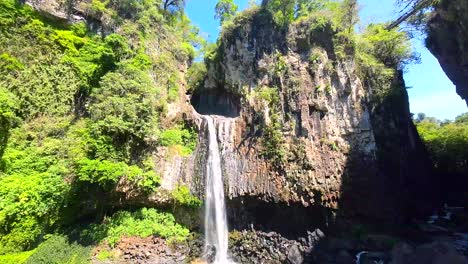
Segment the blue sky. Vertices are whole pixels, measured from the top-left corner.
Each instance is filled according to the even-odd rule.
[[[410,98],[410,108],[413,113],[423,112],[430,116],[440,119],[453,119],[458,115],[468,111],[466,104],[455,92],[455,87],[442,70],[438,62],[424,46],[423,39],[413,39],[414,48],[420,53],[421,60],[421,64],[413,64],[408,66],[404,76],[407,86],[411,87],[408,91]],[[186,11],[193,23],[200,28],[205,38],[212,42],[216,41],[219,31],[219,21],[214,19],[214,10],[217,0],[187,0]],[[361,23],[364,25],[371,22],[381,22],[390,20],[396,17],[395,12],[394,0],[358,0],[361,7],[360,11]],[[248,0],[235,0],[241,10],[248,6]]]

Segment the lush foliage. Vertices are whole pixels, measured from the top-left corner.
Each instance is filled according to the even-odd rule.
[[[356,0],[345,0],[341,1],[327,0],[266,0],[262,1],[262,7],[272,14],[273,18],[277,25],[284,27],[296,20],[316,16],[321,16],[327,20],[331,19],[335,21],[335,26],[347,29],[348,31],[352,31],[354,25],[358,22],[357,8],[358,8]]]
[[[296,1],[297,0],[271,0],[267,1],[264,1],[264,5],[267,10],[271,12],[276,23],[283,26],[287,25],[289,23],[294,20]]]
[[[263,87],[257,91],[255,91],[250,95],[261,102],[258,103],[264,108],[268,110],[268,116],[266,117],[262,139],[262,144],[264,148],[262,153],[264,157],[270,160],[278,168],[282,166],[286,158],[286,152],[284,148],[284,138],[282,132],[282,124],[281,119],[278,113],[280,110],[280,101],[278,88],[274,87]],[[276,64],[276,71],[280,71],[284,66],[281,59],[279,59],[279,63]]]
[[[230,19],[234,16],[238,9],[238,5],[235,4],[233,0],[219,0],[215,7],[215,17],[216,19],[220,19],[221,23]]]
[[[187,186],[179,185],[172,192],[172,196],[174,199],[175,205],[179,206],[183,206],[191,208],[197,209],[202,206],[202,201],[196,197],[190,194],[190,190]]]
[[[419,134],[420,134],[430,153],[436,167],[447,172],[455,172],[464,173],[468,172],[468,114],[466,113],[458,117],[454,122],[448,121],[439,121],[434,118],[429,118],[420,114],[418,119],[415,120]]]
[[[393,84],[398,70],[403,70],[407,63],[417,60],[416,56],[412,50],[410,40],[407,34],[396,29],[390,30],[385,29],[385,24],[370,24],[362,34],[358,35],[356,42],[356,58],[359,68],[359,72],[362,78],[373,90],[374,99],[381,101],[389,95],[397,93],[400,89],[394,89]]]
[[[82,235],[82,239],[100,242],[104,241],[114,247],[121,237],[126,236],[132,236],[147,237],[153,235],[157,235],[161,237],[178,241],[185,240],[189,234],[189,230],[183,226],[177,224],[173,215],[169,213],[160,212],[155,209],[148,209],[144,208],[134,212],[121,211],[115,214],[111,217],[105,220],[103,224],[97,225],[93,225],[87,230],[83,231]]]
[[[70,243],[66,237],[56,235],[52,235],[36,249],[32,255],[27,259],[26,264],[54,264],[58,263],[77,264],[81,264],[90,263],[90,249],[82,246],[76,243]]]
[[[197,138],[195,133],[192,129],[176,128],[164,130],[159,139],[161,145],[164,146],[171,147],[176,150],[178,154],[185,156],[191,154],[194,150],[196,146],[196,142]]]
[[[68,24],[49,19],[36,12],[30,7],[13,0],[0,0],[0,237],[0,254],[31,249],[45,239],[48,233],[66,229],[64,225],[71,224],[84,214],[85,208],[98,219],[110,211],[109,202],[118,197],[117,186],[123,186],[134,194],[145,195],[158,190],[160,179],[151,158],[152,151],[159,145],[177,145],[185,156],[195,148],[196,133],[180,120],[166,121],[167,104],[179,101],[179,88],[183,82],[180,69],[195,57],[194,45],[199,42],[198,31],[182,12],[184,1],[135,0],[115,1],[92,0],[81,3],[67,2],[67,9],[77,3],[92,18],[102,22],[89,28],[86,23]],[[62,238],[51,238],[38,249],[32,258],[37,263],[51,252],[62,243],[64,251],[56,250],[57,263],[76,263],[62,260],[76,250],[73,245],[66,246]],[[175,225],[168,215],[147,213],[138,219],[159,220],[161,233],[168,236],[173,233],[164,233],[165,223],[171,228]],[[174,128],[167,131],[164,122]]]
[[[29,257],[36,251],[34,250],[30,251],[29,251],[18,253],[13,253],[5,255],[0,255],[0,263],[7,264],[24,264]]]

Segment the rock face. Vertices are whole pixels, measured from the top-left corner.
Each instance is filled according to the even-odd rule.
[[[398,93],[378,103],[372,100],[372,93],[380,87],[366,87],[358,76],[356,66],[352,57],[338,58],[334,41],[334,31],[325,29],[314,30],[312,20],[295,23],[286,30],[276,28],[268,14],[257,10],[231,30],[225,30],[217,56],[208,66],[208,75],[203,88],[197,92],[192,102],[195,107],[201,98],[216,94],[226,102],[240,101],[240,108],[233,104],[226,104],[231,117],[236,110],[238,118],[221,119],[218,124],[228,196],[234,201],[240,202],[245,209],[252,200],[289,204],[296,203],[305,208],[321,207],[340,211],[348,215],[372,217],[387,219],[405,215],[410,210],[417,209],[415,204],[403,202],[410,200],[424,203],[419,198],[425,196],[420,192],[429,191],[430,179],[429,168],[422,145],[410,117],[407,96],[401,76],[394,76]],[[213,107],[211,112],[203,108],[205,114],[222,115],[218,107]]]
[[[31,6],[36,10],[47,17],[64,21],[74,22],[85,21],[85,11],[83,7],[82,8],[82,3],[86,3],[90,1],[82,0],[75,1],[59,0],[26,0],[25,3]]]
[[[313,29],[313,19],[292,24],[288,30],[276,28],[268,14],[257,10],[248,15],[234,27],[224,30],[218,52],[208,64],[208,74],[203,88],[196,91],[191,100],[192,105],[201,113],[221,116],[215,119],[220,144],[231,227],[237,223],[267,225],[277,220],[281,222],[278,226],[294,228],[309,224],[319,219],[323,225],[333,220],[337,212],[347,216],[371,218],[389,222],[402,221],[425,208],[434,195],[431,190],[430,164],[410,116],[407,95],[401,74],[396,74],[394,82],[396,93],[378,102],[372,99],[373,93],[380,87],[368,87],[359,79],[353,56],[339,58],[334,42],[335,32],[330,29]],[[200,141],[195,155],[171,176],[191,185],[193,190],[203,196],[203,177],[206,149],[206,125],[194,113],[200,128]]]
[[[427,26],[428,34],[426,44],[429,49],[439,61],[440,64],[447,75],[456,86],[457,92],[463,99],[468,100],[468,38],[466,35],[468,28],[468,18],[466,14],[468,11],[468,3],[463,0],[443,0],[437,5]]]

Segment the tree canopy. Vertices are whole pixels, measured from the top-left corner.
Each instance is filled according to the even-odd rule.
[[[226,21],[232,18],[236,13],[238,9],[238,5],[235,4],[233,0],[219,0],[215,7],[215,17],[216,19],[220,19],[221,24],[225,21]]]
[[[415,121],[418,130],[430,153],[436,167],[439,169],[449,172],[468,172],[468,113],[464,113],[456,118],[455,121],[440,121],[435,118],[427,117],[423,114],[418,114],[418,117]]]

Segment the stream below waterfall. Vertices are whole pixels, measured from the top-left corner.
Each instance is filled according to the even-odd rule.
[[[221,159],[218,142],[215,124],[214,120],[212,116],[203,116],[203,117],[207,124],[208,132],[208,156],[206,164],[205,216],[204,222],[205,228],[205,255],[209,254],[210,251],[214,249],[215,253],[214,263],[217,264],[235,263],[228,258],[228,230],[223,182],[223,179],[221,165]]]

